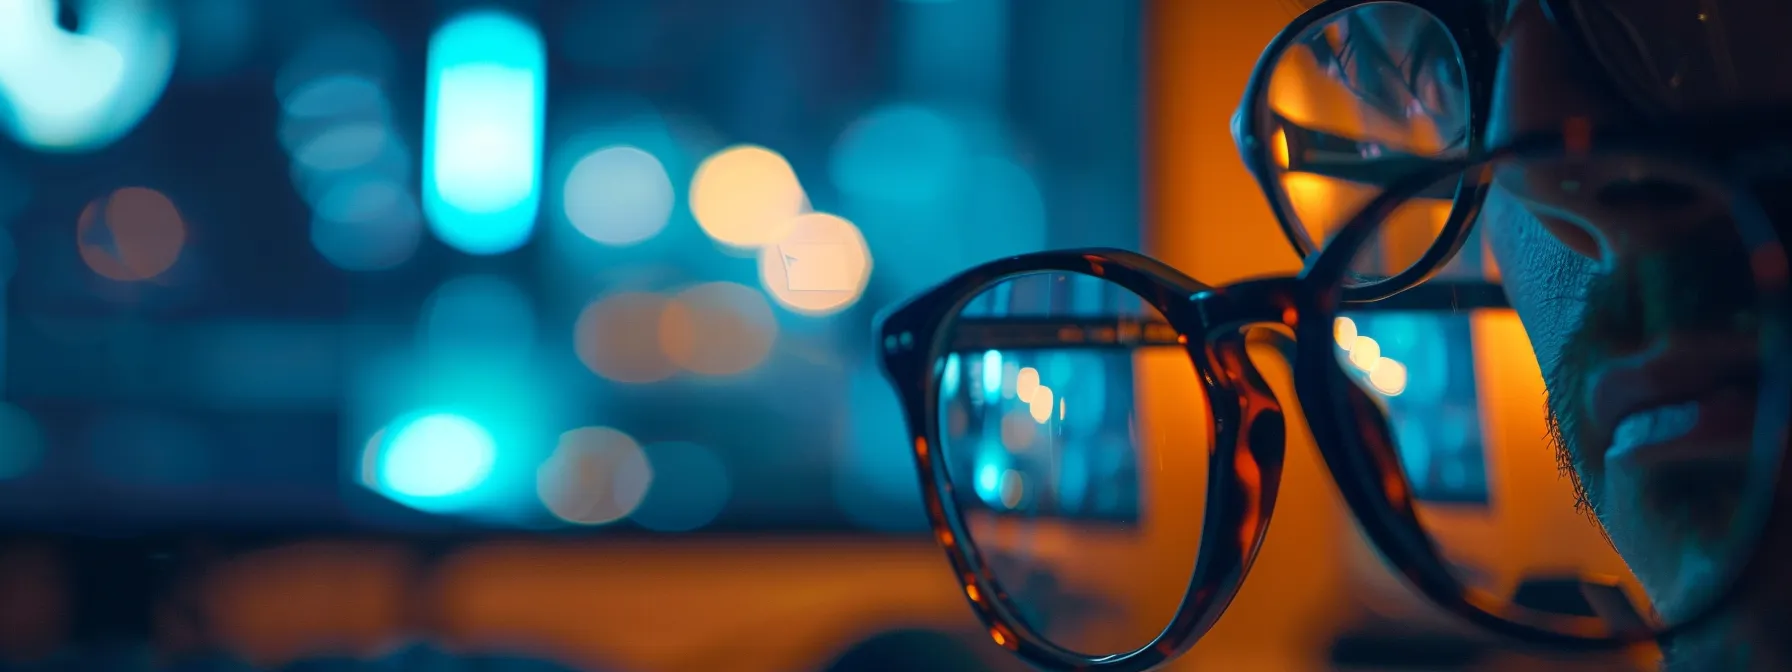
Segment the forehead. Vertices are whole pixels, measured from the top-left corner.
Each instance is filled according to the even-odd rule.
[[[1502,32],[1501,93],[1517,95],[1530,88],[1534,94],[1523,102],[1558,107],[1578,97],[1591,96],[1606,99],[1582,114],[1594,116],[1644,114],[1661,118],[1718,113],[1740,107],[1783,107],[1792,102],[1792,80],[1782,73],[1792,65],[1792,42],[1786,39],[1788,25],[1792,25],[1792,4],[1781,0],[1554,0],[1561,13],[1546,17],[1538,0],[1490,0],[1498,3],[1509,20]],[[1593,68],[1569,65],[1589,60]],[[1511,102],[1496,97],[1495,108]]]

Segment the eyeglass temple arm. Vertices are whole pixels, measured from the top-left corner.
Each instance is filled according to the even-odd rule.
[[[1370,143],[1303,126],[1277,114],[1276,123],[1283,133],[1287,148],[1289,172],[1311,174],[1358,184],[1384,188],[1397,184],[1403,179],[1437,164],[1438,160],[1399,151],[1383,145]],[[1456,185],[1445,181],[1428,188],[1413,197],[1437,200],[1448,200],[1454,198]],[[1368,149],[1375,156],[1363,156]]]
[[[1077,317],[1022,316],[1005,318],[964,318],[953,322],[951,339],[946,345],[946,352],[970,353],[997,350],[1131,349],[1145,347],[1179,346],[1184,342],[1181,334],[1164,319],[1137,317]],[[1502,288],[1495,283],[1436,280],[1377,302],[1348,305],[1349,312],[1425,312],[1446,313],[1510,307]]]

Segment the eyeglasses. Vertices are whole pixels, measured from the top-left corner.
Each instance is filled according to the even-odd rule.
[[[1434,164],[1460,160],[1482,150],[1496,77],[1502,26],[1510,17],[1537,14],[1548,21],[1576,56],[1560,59],[1562,68],[1584,69],[1582,80],[1608,98],[1625,102],[1641,122],[1655,122],[1695,109],[1702,100],[1734,94],[1739,82],[1773,82],[1780,60],[1763,56],[1782,53],[1778,28],[1792,20],[1792,10],[1769,3],[1686,0],[1655,2],[1568,0],[1481,2],[1450,0],[1330,0],[1301,15],[1271,42],[1254,70],[1233,123],[1235,141],[1247,168],[1254,173],[1295,252],[1309,259],[1346,218],[1396,180]],[[1346,296],[1355,301],[1373,300],[1424,282],[1459,251],[1488,190],[1485,183],[1434,184],[1432,198],[1453,202],[1448,216],[1432,231],[1408,237],[1429,242],[1386,251],[1396,257],[1385,275],[1355,278]]]
[[[1177,656],[1213,624],[1238,588],[1268,525],[1281,473],[1286,428],[1282,401],[1252,361],[1293,343],[1301,282],[1290,277],[1210,288],[1153,259],[1117,249],[1037,253],[993,262],[965,272],[884,315],[879,328],[884,368],[905,408],[929,518],[974,609],[986,621],[994,641],[1044,669],[1143,670]],[[1367,308],[1369,313],[1448,312],[1503,306],[1497,285],[1467,282],[1433,284]]]
[[[967,597],[995,641],[1037,667],[1054,670],[1148,670],[1181,654],[1219,619],[1252,565],[1274,510],[1292,413],[1305,416],[1317,449],[1365,535],[1392,567],[1429,600],[1477,626],[1533,645],[1606,649],[1692,628],[1731,600],[1752,571],[1763,531],[1792,527],[1773,515],[1792,388],[1785,251],[1757,199],[1721,169],[1612,141],[1593,152],[1578,138],[1557,135],[1527,140],[1482,160],[1443,162],[1391,185],[1347,222],[1298,277],[1261,279],[1213,289],[1140,254],[1109,250],[1048,252],[1000,260],[972,269],[885,313],[878,328],[884,370],[904,408],[929,520]],[[1691,387],[1700,412],[1743,412],[1739,437],[1713,437],[1728,452],[1702,460],[1673,442],[1673,409],[1649,411],[1654,398],[1631,397],[1619,440],[1634,457],[1607,459],[1590,496],[1597,518],[1576,510],[1579,462],[1557,463],[1544,399],[1574,371],[1542,373],[1493,273],[1462,254],[1425,283],[1375,302],[1351,302],[1348,289],[1398,263],[1379,243],[1399,243],[1388,230],[1416,217],[1435,223],[1443,217],[1435,185],[1474,181],[1513,190],[1540,176],[1556,178],[1666,169],[1700,190],[1686,208],[1724,207],[1726,254],[1741,255],[1734,301],[1706,301],[1749,316],[1747,357],[1709,357],[1719,394]],[[1696,302],[1681,302],[1677,319],[1698,317]],[[1676,482],[1667,475],[1689,470],[1700,476]],[[1640,386],[1661,381],[1631,373]]]

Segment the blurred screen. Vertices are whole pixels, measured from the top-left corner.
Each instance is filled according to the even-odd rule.
[[[1386,388],[1381,401],[1385,404],[1415,498],[1425,502],[1482,505],[1489,504],[1489,487],[1473,349],[1452,344],[1472,343],[1471,315],[1463,313],[1377,312],[1351,315],[1359,334],[1373,334],[1382,356],[1404,365],[1399,381],[1370,381],[1372,387]]]
[[[1507,349],[1514,344],[1509,334],[1488,330],[1487,323],[1511,317],[1510,310],[1459,310],[1451,306],[1436,306],[1426,311],[1346,311],[1334,327],[1343,363],[1362,378],[1360,382],[1384,408],[1415,500],[1479,514],[1489,513],[1493,504],[1490,485],[1487,438],[1497,423],[1483,423],[1490,418],[1488,407],[1502,397],[1486,391],[1498,389],[1498,375],[1488,375],[1477,367],[1512,367]],[[1498,277],[1478,231],[1472,232],[1460,252],[1435,276],[1442,281],[1482,282]],[[1403,231],[1404,237],[1385,238],[1372,253],[1380,256],[1374,263],[1386,264],[1389,259],[1408,259],[1412,243],[1428,244],[1435,234],[1421,227]],[[1427,213],[1434,220],[1439,210],[1429,206]]]
[[[432,4],[163,2],[55,3],[0,3],[0,475],[0,527],[102,532],[244,526],[392,530],[923,530],[925,525],[900,413],[874,366],[869,324],[877,310],[979,261],[1051,247],[1139,245],[1138,83],[1112,74],[1139,71],[1132,3],[745,2]],[[1127,521],[1138,509],[1129,465],[1105,462],[1097,435],[1082,454],[1024,468],[1084,470],[1088,498],[1059,504],[1065,514]],[[27,71],[19,63],[64,63],[59,72]]]

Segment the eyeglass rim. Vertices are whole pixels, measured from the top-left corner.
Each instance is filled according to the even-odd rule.
[[[1217,622],[1244,581],[1271,521],[1284,463],[1287,423],[1274,392],[1252,384],[1239,361],[1245,356],[1242,326],[1279,325],[1292,334],[1300,317],[1294,295],[1307,291],[1308,283],[1294,276],[1248,281],[1221,288],[1205,286],[1164,263],[1134,252],[1110,248],[1043,252],[997,260],[968,270],[909,301],[887,310],[877,319],[879,360],[903,407],[929,522],[973,608],[998,644],[1043,670],[1142,671],[1180,656]],[[934,458],[932,447],[940,445],[940,423],[932,363],[941,359],[944,326],[963,306],[992,286],[1014,277],[1051,272],[1075,273],[1112,282],[1146,300],[1177,331],[1200,378],[1214,422],[1209,423],[1208,496],[1196,566],[1176,615],[1152,643],[1129,653],[1094,657],[1065,649],[1031,631],[999,597],[999,581],[989,573],[947,494],[952,481],[944,463]],[[1417,307],[1504,308],[1504,295],[1495,284],[1437,282],[1363,309],[1411,310]],[[1233,467],[1246,458],[1256,463],[1258,478],[1246,482]],[[1264,435],[1239,420],[1269,421],[1273,410],[1274,431]]]
[[[1467,144],[1470,155],[1480,152],[1491,108],[1492,90],[1499,51],[1497,36],[1473,3],[1459,0],[1328,0],[1300,14],[1268,43],[1254,66],[1232,120],[1232,135],[1240,158],[1265,197],[1279,228],[1295,253],[1303,260],[1311,260],[1324,246],[1313,240],[1298,220],[1281,186],[1264,128],[1270,81],[1284,53],[1312,27],[1351,9],[1372,4],[1396,4],[1412,6],[1433,16],[1449,31],[1459,53],[1468,83],[1469,111]],[[1469,230],[1486,196],[1486,185],[1466,182],[1457,185],[1451,210],[1437,238],[1412,265],[1393,276],[1346,289],[1345,301],[1357,303],[1377,301],[1422,284],[1436,275],[1467,241]]]
[[[1478,158],[1443,163],[1401,181],[1373,199],[1343,225],[1328,247],[1312,259],[1299,276],[1311,286],[1334,289],[1299,293],[1301,314],[1315,318],[1297,327],[1296,345],[1300,362],[1330,362],[1298,369],[1295,381],[1298,397],[1329,406],[1320,412],[1307,405],[1308,422],[1324,460],[1366,534],[1412,585],[1435,603],[1477,625],[1516,641],[1567,650],[1600,650],[1620,648],[1650,640],[1663,641],[1706,625],[1771,569],[1759,544],[1719,595],[1692,617],[1662,627],[1612,634],[1555,630],[1502,617],[1496,605],[1477,604],[1471,589],[1451,573],[1414,513],[1411,494],[1368,496],[1389,473],[1388,460],[1396,460],[1383,416],[1349,392],[1362,390],[1347,382],[1342,366],[1329,360],[1329,318],[1352,306],[1341,287],[1359,248],[1397,207],[1431,185],[1461,173],[1480,172],[1482,182],[1491,185],[1492,167],[1499,162],[1536,156],[1569,157],[1605,153],[1654,156],[1702,163],[1715,178],[1735,174],[1744,163],[1726,164],[1709,161],[1715,140],[1735,136],[1735,124],[1712,124],[1716,135],[1693,132],[1670,134],[1638,129],[1600,131],[1587,126],[1525,135]],[[1762,535],[1792,533],[1792,488],[1777,486],[1763,525]],[[1786,242],[1777,239],[1763,211],[1739,217],[1750,245],[1774,244],[1786,255]],[[1782,444],[1779,469],[1765,477],[1792,484],[1792,462]],[[1776,146],[1792,147],[1792,132],[1776,142],[1758,138],[1771,154]],[[1792,284],[1774,289],[1779,301],[1792,300]]]
[[[1039,669],[1096,672],[1144,672],[1182,655],[1214,625],[1241,586],[1269,524],[1280,479],[1283,442],[1250,444],[1235,417],[1241,404],[1264,401],[1254,392],[1238,390],[1212,371],[1195,351],[1203,348],[1209,322],[1200,312],[1195,297],[1214,291],[1163,263],[1132,251],[1113,249],[1083,249],[1034,253],[993,261],[968,270],[879,316],[876,331],[881,365],[902,403],[929,523],[974,611],[998,644]],[[1005,601],[998,581],[991,575],[948,494],[952,481],[934,447],[941,445],[936,386],[932,384],[933,367],[947,321],[972,299],[999,282],[1019,276],[1053,272],[1076,273],[1115,283],[1150,304],[1182,336],[1217,421],[1208,424],[1210,446],[1234,446],[1235,450],[1209,451],[1209,476],[1198,560],[1174,617],[1151,642],[1133,651],[1110,655],[1091,655],[1069,650],[1032,631]],[[1262,477],[1250,483],[1240,478],[1233,464],[1242,456],[1256,460]]]

